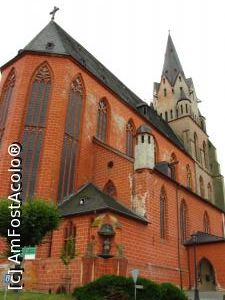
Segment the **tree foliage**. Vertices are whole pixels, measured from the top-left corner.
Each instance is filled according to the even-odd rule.
[[[16,216],[14,219],[19,219],[21,223],[17,229],[11,226],[12,215],[11,217],[12,210],[15,214],[16,209],[13,210],[9,208],[11,202],[3,199],[4,200],[0,200],[0,236],[5,237],[10,244],[10,239],[8,236],[8,229],[13,229],[20,234],[20,243],[21,247],[31,246],[35,246],[40,244],[45,236],[48,232],[56,229],[59,224],[60,218],[57,207],[53,204],[43,200],[37,200],[28,201],[22,204],[20,208],[21,213],[21,217]]]

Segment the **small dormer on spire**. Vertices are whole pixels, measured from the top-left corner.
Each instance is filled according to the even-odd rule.
[[[165,57],[162,74],[162,76],[165,76],[168,80],[170,82],[171,86],[174,86],[177,76],[180,74],[185,77],[184,72],[177,53],[170,34],[169,32],[167,43]]]

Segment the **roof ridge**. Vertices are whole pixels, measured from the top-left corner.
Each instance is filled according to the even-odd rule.
[[[144,217],[140,216],[120,201],[105,193],[98,187],[92,182],[87,182],[81,189],[75,193],[71,194],[66,201],[65,201],[60,205],[58,207],[61,212],[66,211],[66,215],[73,214],[83,213],[87,213],[93,211],[108,209],[115,212],[137,219],[148,224],[148,220]],[[73,206],[73,204],[71,209],[71,201],[75,200],[78,204],[80,200],[79,194],[87,188],[92,189],[87,191],[87,197],[90,199],[90,202],[87,202],[85,207],[85,201],[81,207],[85,209],[80,210],[79,205]],[[88,195],[90,193],[94,194],[92,197]],[[98,205],[94,208],[92,207],[96,205],[96,202]],[[61,216],[65,216],[65,212],[64,214]],[[69,212],[67,211],[69,207]]]
[[[96,62],[101,65],[102,69],[102,71],[106,71],[110,73],[119,83],[137,98],[140,102],[140,104],[144,103],[144,101],[130,89],[115,75],[104,65],[92,54],[83,46],[69,34],[59,25],[55,22],[54,22],[61,31],[65,34],[68,39],[68,41],[71,45],[70,41],[71,38],[73,41],[73,42],[77,43],[82,50],[92,57],[95,61]],[[70,46],[74,47],[73,46],[73,45]]]
[[[82,66],[98,80],[113,92],[124,102],[135,110],[139,114],[146,118],[137,108],[137,104],[142,104],[146,103],[134,93],[96,58],[94,56],[72,37],[60,26],[52,20],[25,48],[21,50],[17,57],[27,51],[28,52],[35,53],[35,52],[53,55],[65,55],[69,56]],[[157,117],[157,115],[151,107],[149,107],[149,115],[147,118],[150,123],[180,149],[185,150],[183,143],[178,139],[174,132],[170,127],[168,123],[164,123],[162,119]],[[53,43],[53,47],[50,49],[45,47],[48,42]]]

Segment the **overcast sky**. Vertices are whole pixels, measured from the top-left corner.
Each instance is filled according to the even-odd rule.
[[[225,87],[224,83],[225,79],[225,0],[102,0],[41,0],[35,1],[25,0],[15,1],[1,1],[0,8],[1,13],[0,20],[0,66],[5,63],[16,55],[18,50],[24,47],[50,20],[49,13],[55,5],[60,8],[56,15],[56,22],[62,27],[88,50],[132,90],[145,101],[149,102],[152,98],[153,82],[160,80],[168,32],[169,28],[186,76],[193,78],[198,98],[203,101],[199,105],[202,114],[206,117],[208,134],[217,148],[218,157],[222,172],[225,176]]]

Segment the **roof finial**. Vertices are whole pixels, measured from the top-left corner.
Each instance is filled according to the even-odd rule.
[[[52,16],[51,20],[53,21],[55,17],[56,12],[60,9],[59,8],[55,6],[54,5],[54,9],[50,12],[50,16],[51,14]]]
[[[168,33],[170,35],[171,30],[169,28]]]

